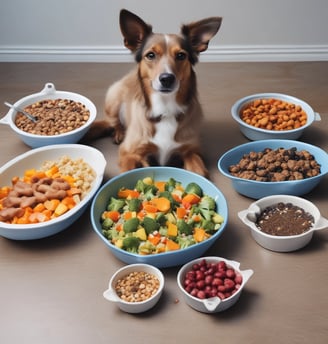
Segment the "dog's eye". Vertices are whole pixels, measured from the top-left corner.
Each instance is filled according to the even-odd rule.
[[[146,54],[146,58],[149,60],[154,60],[156,56],[154,52],[149,52]]]
[[[180,61],[185,60],[187,56],[185,52],[180,52],[176,54],[176,59]]]

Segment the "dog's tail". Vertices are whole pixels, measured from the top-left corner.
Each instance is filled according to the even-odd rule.
[[[107,136],[112,136],[114,132],[114,128],[110,125],[108,121],[104,120],[98,120],[100,121],[95,121],[91,126],[89,130],[83,138],[82,141],[86,143]]]

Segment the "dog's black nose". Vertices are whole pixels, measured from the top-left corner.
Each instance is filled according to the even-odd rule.
[[[172,88],[175,82],[175,75],[170,73],[163,73],[159,75],[159,80],[161,84],[164,88],[168,89]]]

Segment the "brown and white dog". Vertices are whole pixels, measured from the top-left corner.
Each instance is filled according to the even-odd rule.
[[[181,26],[181,35],[153,33],[152,26],[146,23],[133,13],[123,9],[120,13],[120,26],[124,39],[124,45],[134,53],[137,64],[136,68],[108,89],[105,102],[106,120],[96,121],[87,136],[89,140],[111,133],[115,143],[120,144],[119,153],[119,165],[122,172],[136,168],[154,165],[164,165],[177,166],[197,173],[204,176],[208,176],[208,171],[200,155],[199,131],[203,113],[198,99],[195,73],[192,66],[198,61],[199,53],[205,51],[211,38],[217,33],[221,24],[221,17],[213,17]]]

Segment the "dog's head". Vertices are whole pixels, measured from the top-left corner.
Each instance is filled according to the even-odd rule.
[[[192,67],[198,60],[198,55],[207,49],[210,40],[218,31],[221,24],[222,18],[218,17],[213,17],[205,19],[182,26],[180,35],[172,34],[161,34],[153,33],[152,26],[144,22],[141,18],[130,12],[123,9],[120,13],[120,26],[124,39],[125,46],[133,52],[136,60],[139,64],[139,75],[146,87],[158,92],[165,93],[177,92],[180,87],[181,83],[188,83],[192,74]]]

